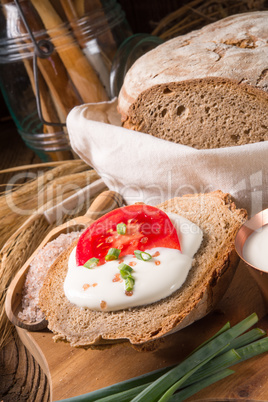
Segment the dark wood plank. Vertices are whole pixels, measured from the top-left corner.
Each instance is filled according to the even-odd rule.
[[[46,402],[50,400],[50,393],[47,379],[43,371],[31,354],[25,347],[19,339],[15,336],[10,341],[0,352],[0,400],[6,402],[22,401],[37,402]]]

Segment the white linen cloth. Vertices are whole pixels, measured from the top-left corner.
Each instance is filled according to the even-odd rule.
[[[95,169],[109,188],[118,192],[123,196],[127,204],[143,201],[148,204],[155,205],[168,199],[188,193],[201,193],[213,191],[219,189],[232,195],[238,207],[246,208],[250,217],[268,206],[268,141],[264,142],[234,147],[201,150],[159,139],[150,135],[126,129],[121,127],[120,117],[116,110],[117,100],[95,104],[85,104],[74,108],[69,114],[67,120],[67,127],[72,148],[86,163]]]

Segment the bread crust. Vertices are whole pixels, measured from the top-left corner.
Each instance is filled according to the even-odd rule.
[[[44,312],[48,321],[48,327],[55,333],[54,340],[70,342],[71,346],[80,347],[102,348],[120,342],[127,342],[139,349],[146,349],[155,347],[158,340],[167,335],[184,327],[201,318],[211,311],[226,291],[234,274],[238,261],[234,248],[234,238],[237,231],[246,218],[246,210],[237,209],[227,194],[218,191],[210,193],[185,196],[171,200],[159,205],[160,209],[181,214],[201,227],[204,234],[203,242],[195,257],[195,261],[183,286],[169,297],[149,305],[112,312],[102,312],[79,308],[68,301],[64,293],[63,284],[67,271],[67,265],[69,256],[76,242],[66,252],[62,253],[50,269],[40,293],[40,307]]]
[[[257,11],[228,17],[191,33],[171,39],[138,59],[127,73],[118,100],[118,110],[121,115],[123,127],[145,133],[167,140],[200,149],[217,148],[247,144],[268,140],[268,11]]]
[[[127,116],[129,107],[137,98],[140,93],[153,86],[165,83],[186,81],[191,79],[212,77],[225,78],[249,84],[262,90],[268,92],[268,73],[267,69],[268,47],[267,41],[268,37],[268,11],[257,11],[230,16],[208,25],[203,28],[175,38],[168,41],[139,58],[127,73],[119,97],[118,109],[124,120]]]

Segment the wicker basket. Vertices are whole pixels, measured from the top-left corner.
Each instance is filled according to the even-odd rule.
[[[49,223],[43,214],[43,211],[72,195],[79,189],[83,188],[98,179],[99,177],[95,171],[91,169],[81,160],[67,161],[57,164],[41,164],[38,166],[32,166],[33,169],[39,168],[39,174],[37,174],[35,180],[31,180],[21,185],[13,191],[7,191],[0,196],[1,219],[0,224],[0,328],[1,335],[0,344],[0,349],[4,346],[9,339],[13,329],[13,327],[7,318],[4,307],[6,291],[14,276],[36,249],[47,234],[55,227],[79,215],[83,215],[86,211],[94,199],[94,196],[85,202],[79,208],[79,212],[69,213],[61,216],[60,221]],[[15,169],[16,172],[25,170],[25,165]],[[0,173],[6,174],[6,170]],[[27,210],[27,214],[22,212]]]
[[[152,32],[152,34],[160,37],[165,40],[167,40],[177,36],[182,35],[194,30],[201,28],[206,25],[231,15],[242,13],[268,9],[268,0],[242,0],[238,1],[228,0],[194,0],[189,2],[184,2],[184,5],[179,8],[165,17],[160,21]]]

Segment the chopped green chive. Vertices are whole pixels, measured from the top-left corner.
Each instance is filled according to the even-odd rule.
[[[123,279],[125,279],[130,275],[133,270],[129,265],[122,263],[118,266],[119,271],[120,269],[120,274]]]
[[[129,292],[133,290],[135,282],[135,281],[131,273],[133,270],[130,266],[124,263],[122,263],[117,267],[119,268],[121,277],[125,280],[125,291]]]
[[[130,274],[125,280],[125,290],[128,292],[132,291],[134,287],[135,280],[134,279]]]
[[[123,235],[127,234],[126,233],[126,224],[124,223],[121,223],[117,224],[117,233]]]
[[[94,257],[90,259],[83,265],[83,266],[90,269],[94,268],[98,265],[99,261],[99,259]]]
[[[112,248],[111,247],[108,251],[107,255],[105,256],[105,260],[108,261],[119,259],[118,258],[121,251],[120,249]]]
[[[135,255],[139,260],[148,261],[153,258],[152,257],[149,253],[147,253],[139,250],[135,250],[134,253]]]

